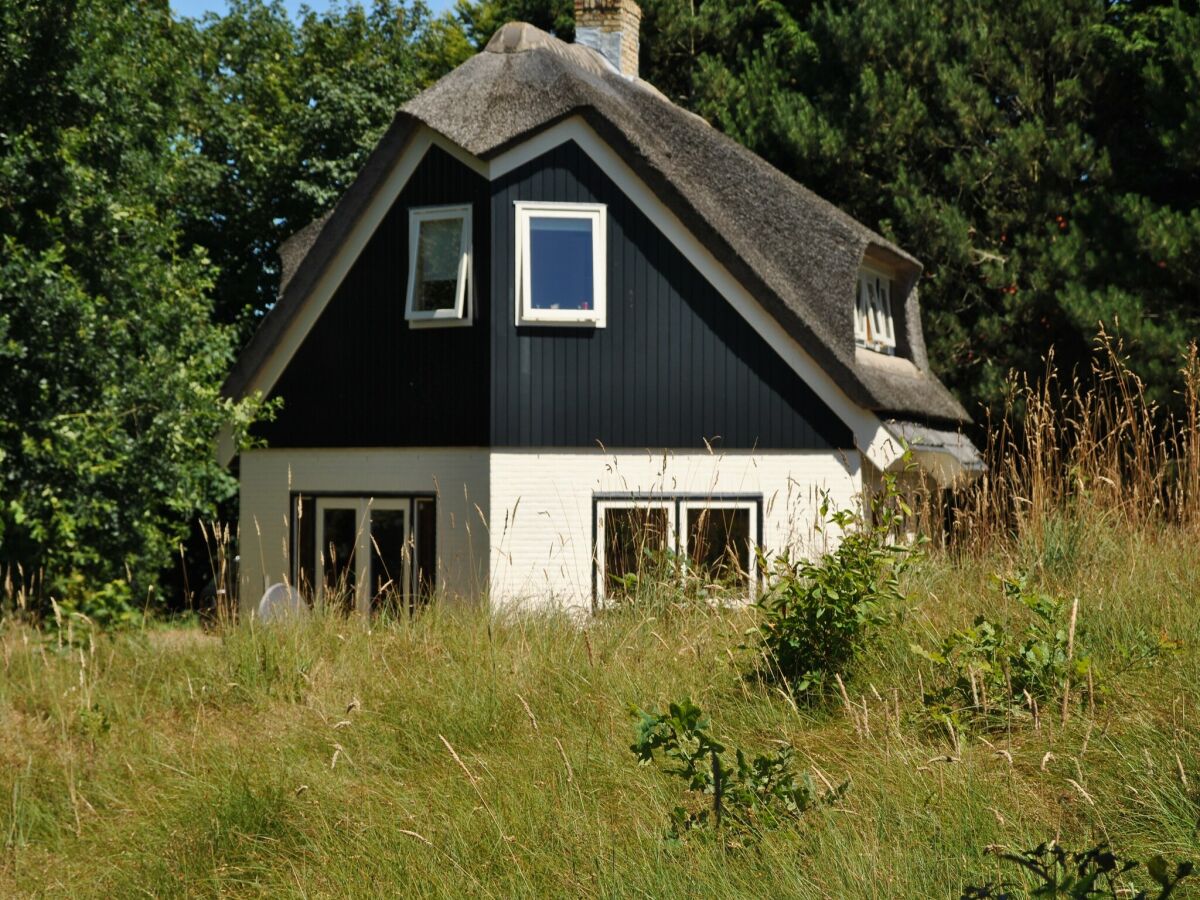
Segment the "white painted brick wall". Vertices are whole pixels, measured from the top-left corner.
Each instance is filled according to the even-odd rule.
[[[763,495],[763,544],[769,552],[788,548],[804,554],[820,549],[825,539],[814,531],[822,491],[827,491],[838,505],[851,508],[861,501],[860,456],[818,452],[649,453],[632,451],[567,451],[555,450],[493,451],[491,465],[492,602],[525,605],[558,603],[569,608],[591,609],[592,577],[592,497],[595,492],[678,493],[742,493]]]
[[[837,504],[848,507],[860,503],[861,471],[859,456],[819,452],[728,452],[724,454],[585,450],[490,451],[481,449],[282,450],[252,450],[242,454],[240,511],[241,597],[243,605],[255,604],[268,584],[290,579],[288,509],[290,492],[432,492],[438,496],[438,584],[448,596],[478,600],[488,595],[487,573],[490,564],[493,604],[551,605],[590,611],[592,592],[592,499],[594,493],[759,494],[763,495],[763,543],[769,552],[787,548],[807,554],[821,549],[826,538],[813,531],[822,490],[829,492]]]

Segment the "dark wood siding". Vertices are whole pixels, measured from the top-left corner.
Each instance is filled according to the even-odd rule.
[[[800,449],[850,448],[851,432],[775,352],[588,157],[572,142],[561,146],[492,183],[492,290],[497,312],[491,322],[491,439],[494,446],[621,447],[650,448],[703,448],[705,438],[725,448]],[[607,328],[515,327],[514,201],[602,202],[608,206]]]
[[[275,421],[258,426],[257,433],[273,447],[482,446],[488,444],[489,300],[489,185],[484,179],[436,147],[427,154],[277,383],[272,395],[282,397],[285,405]],[[472,202],[475,287],[475,324],[470,327],[409,329],[404,317],[408,259],[408,208],[412,206]]]

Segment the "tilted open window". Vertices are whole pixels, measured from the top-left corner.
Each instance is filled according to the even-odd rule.
[[[599,204],[516,202],[516,265],[517,324],[605,327],[606,322],[606,207]]]
[[[858,346],[890,354],[894,353],[896,348],[895,329],[892,313],[891,298],[891,278],[880,270],[864,266],[859,272],[855,308],[855,339]]]
[[[414,208],[409,210],[409,270],[406,309],[406,318],[413,327],[444,325],[469,324],[472,316],[472,218],[470,205]]]

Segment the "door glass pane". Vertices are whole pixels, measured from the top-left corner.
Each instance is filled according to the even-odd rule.
[[[415,311],[425,312],[455,309],[457,302],[457,291],[462,249],[463,218],[453,218],[421,221],[418,225],[419,230],[415,292],[413,307]]]
[[[295,510],[295,522],[296,542],[294,550],[296,563],[295,585],[299,591],[307,597],[312,597],[317,585],[316,568],[314,562],[317,558],[316,533],[316,500],[310,496],[301,496],[296,499]]]
[[[373,509],[370,514],[371,529],[370,587],[373,608],[384,601],[391,601],[408,593],[404,578],[406,545],[405,511],[393,509]]]
[[[750,510],[745,508],[738,509],[720,508],[695,508],[687,510],[688,548],[690,560],[702,577],[721,586],[749,588],[750,557]]]
[[[593,243],[592,238],[593,220],[589,218],[573,219],[569,218],[532,216],[530,220],[531,309],[589,310],[594,308],[593,296]]]
[[[634,578],[640,577],[652,566],[660,562],[663,552],[667,549],[668,526],[667,511],[661,508],[606,509],[604,519],[604,551],[605,593],[609,596],[626,593],[633,587]]]
[[[321,548],[323,579],[326,593],[334,599],[345,601],[350,607],[354,605],[355,571],[354,552],[357,535],[357,513],[355,508],[326,508],[323,512],[323,544]]]
[[[427,601],[432,595],[435,583],[436,561],[436,514],[435,499],[418,499],[415,506],[416,530],[414,555],[417,567],[416,578],[418,597],[421,601]]]

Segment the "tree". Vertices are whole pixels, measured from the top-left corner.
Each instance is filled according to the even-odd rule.
[[[418,60],[413,41],[427,19],[423,6],[408,7],[393,0],[375,0],[372,6],[334,4],[323,14],[308,10],[296,25],[279,0],[233,0],[224,16],[209,13],[199,22],[187,24],[190,36],[186,53],[194,68],[184,103],[183,130],[194,151],[188,162],[183,203],[185,240],[203,246],[218,269],[215,291],[217,319],[237,323],[245,337],[277,296],[279,273],[276,251],[281,242],[330,208],[351,182],[400,105],[418,90]]]
[[[235,348],[232,330],[212,324],[209,297],[214,271],[204,253],[182,241],[175,206],[185,170],[178,119],[182,36],[164,1],[151,4],[115,0],[4,2],[0,4],[0,96],[23,99],[0,107],[0,384],[0,566],[16,581],[41,581],[46,593],[110,615],[156,598],[156,578],[192,517],[235,489],[236,482],[216,464],[213,448],[217,431],[228,427],[239,440],[257,405],[220,400],[218,390]]]
[[[1200,22],[1194,9],[1173,4],[1034,0],[924,3],[875,0],[854,4],[647,0],[642,72],[670,94],[785,171],[916,253],[927,265],[921,286],[927,336],[934,365],[970,407],[998,403],[1008,370],[1039,371],[1049,346],[1056,345],[1059,362],[1082,368],[1100,321],[1124,336],[1136,367],[1158,386],[1157,399],[1170,401],[1165,385],[1187,338],[1196,335],[1200,309],[1194,285],[1200,268],[1200,142]]]

